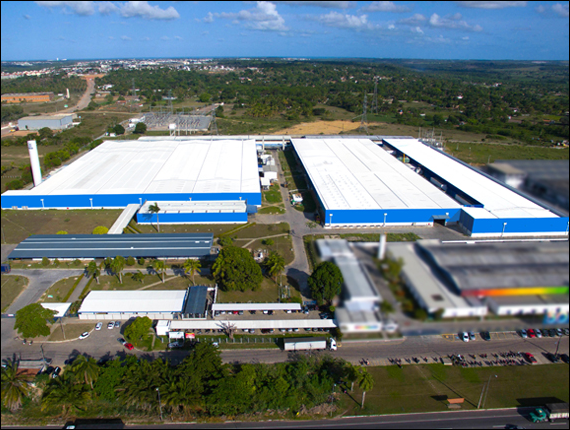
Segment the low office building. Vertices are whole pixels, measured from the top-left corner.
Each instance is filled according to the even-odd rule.
[[[61,130],[69,128],[73,125],[73,114],[55,114],[51,115],[47,115],[29,116],[18,119],[18,126],[20,130],[31,130],[29,131],[39,130],[46,127],[55,130]]]
[[[136,215],[137,223],[142,224],[156,224],[158,220],[162,224],[199,224],[222,223],[247,223],[248,217],[247,205],[246,201],[240,200],[232,201],[162,201],[156,202],[148,201],[141,207]],[[154,212],[149,209],[156,203],[160,209],[158,212]]]
[[[30,93],[13,93],[3,94],[1,97],[1,102],[10,104],[10,103],[33,102],[48,102],[54,100],[54,92],[32,92]]]

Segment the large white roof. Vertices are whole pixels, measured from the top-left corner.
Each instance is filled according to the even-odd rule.
[[[292,139],[293,145],[326,209],[403,209],[460,208],[458,203],[368,139],[326,139]]]
[[[558,216],[553,213],[481,174],[445,154],[422,143],[416,139],[384,139],[388,144],[433,172],[483,205],[485,210],[470,211],[479,218],[555,218]],[[483,213],[489,211],[492,215],[487,216]]]
[[[132,312],[182,312],[183,306],[187,290],[152,290],[150,291],[91,291],[84,299],[78,313],[109,313]]]
[[[260,193],[260,188],[257,163],[256,145],[254,140],[196,140],[188,141],[171,139],[167,137],[162,140],[151,140],[107,141],[66,167],[62,169],[33,189],[24,191],[11,191],[6,195],[50,195],[172,193]]]

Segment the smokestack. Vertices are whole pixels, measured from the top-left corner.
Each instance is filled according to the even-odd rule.
[[[377,258],[382,261],[385,257],[386,249],[386,243],[387,237],[385,233],[384,233],[380,235],[379,245]]]
[[[68,87],[66,93],[67,99],[70,99],[70,95]]]
[[[32,174],[33,176],[34,186],[38,186],[42,181],[42,177],[39,158],[36,141],[35,140],[31,140],[27,142],[30,159]]]

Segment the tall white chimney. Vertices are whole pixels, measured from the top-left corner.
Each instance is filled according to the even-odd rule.
[[[66,90],[67,90],[66,93],[66,98],[69,99],[70,99],[70,95],[68,87]]]
[[[36,141],[35,140],[31,140],[27,142],[30,159],[32,173],[34,184],[34,186],[38,186],[42,181],[42,177],[39,158]]]
[[[377,259],[382,260],[385,258],[387,237],[385,233],[384,233],[380,235],[379,245]]]

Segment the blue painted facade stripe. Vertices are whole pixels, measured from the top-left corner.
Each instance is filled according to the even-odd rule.
[[[160,223],[246,223],[248,215],[247,212],[230,213],[213,213],[170,213],[158,214],[158,219]],[[136,218],[138,223],[151,223],[156,224],[157,220],[157,215],[147,213],[143,214],[137,213]]]
[[[196,201],[229,200],[245,200],[250,205],[261,206],[261,193],[167,193],[163,194],[94,194],[72,195],[26,195],[18,196],[2,195],[1,202],[2,209],[10,209],[13,207],[21,208],[25,206],[31,209],[52,208],[61,208],[65,209],[98,207],[113,208],[123,208],[130,204],[139,204],[146,201],[187,201],[191,200]]]
[[[461,215],[461,224],[469,231],[473,234],[499,234],[503,233],[503,226],[505,235],[517,233],[518,234],[531,233],[562,233],[567,231],[569,218],[568,217],[550,218],[515,218],[475,219],[464,211]],[[506,227],[503,223],[507,223]]]
[[[332,224],[359,224],[363,223],[380,225],[384,223],[384,214],[386,214],[386,224],[395,223],[429,223],[434,221],[434,216],[448,216],[447,222],[455,222],[459,220],[461,208],[444,209],[398,209],[356,210],[325,210],[325,216],[324,223],[328,225],[331,221],[331,213],[332,215]]]

